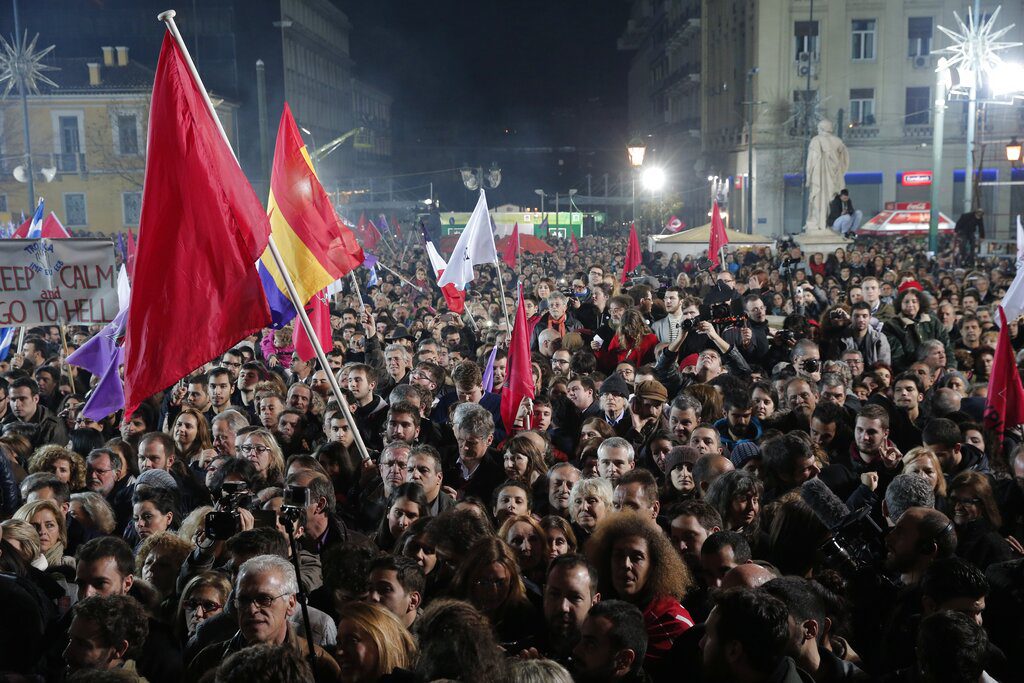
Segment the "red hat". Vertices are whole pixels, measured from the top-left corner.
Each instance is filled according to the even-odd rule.
[[[898,286],[898,292],[902,293],[908,289],[915,289],[919,291],[923,292],[923,287],[918,281],[914,280],[909,280],[904,282]]]
[[[696,366],[698,359],[698,354],[694,353],[689,355],[682,360],[680,364],[680,369]]]

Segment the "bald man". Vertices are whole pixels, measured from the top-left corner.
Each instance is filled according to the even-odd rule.
[[[712,454],[701,456],[694,465],[693,473],[693,477],[701,497],[703,498],[709,488],[714,481],[722,475],[735,469],[733,463],[727,458],[721,455]]]
[[[743,587],[755,589],[777,577],[771,570],[759,564],[752,562],[735,566],[726,573],[722,580],[721,590],[737,587]]]

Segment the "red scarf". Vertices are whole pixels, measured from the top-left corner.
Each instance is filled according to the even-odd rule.
[[[564,337],[566,332],[565,323],[566,319],[566,315],[563,315],[561,319],[558,320],[554,319],[549,313],[548,329],[556,329],[559,333],[559,337]]]

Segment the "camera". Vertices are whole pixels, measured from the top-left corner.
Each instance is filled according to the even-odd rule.
[[[821,361],[817,359],[806,359],[800,362],[800,366],[803,371],[809,373],[813,373],[818,372],[821,368]]]
[[[283,519],[286,526],[290,525],[303,518],[306,509],[311,503],[311,496],[308,487],[290,485],[285,487],[284,492],[284,499],[280,514]]]
[[[895,581],[883,571],[886,554],[883,532],[870,515],[871,509],[869,505],[849,514],[832,530],[832,537],[819,547],[822,568],[834,569],[849,580],[861,576],[871,576],[885,584],[895,585]]]
[[[219,509],[207,513],[204,522],[204,533],[210,540],[226,540],[238,532],[241,528],[238,508],[250,508],[254,500],[246,482],[224,482],[221,487],[220,497],[217,502]]]
[[[780,345],[792,344],[796,342],[796,334],[791,330],[780,330],[774,334],[771,340],[773,344]]]
[[[847,318],[846,312],[842,308],[837,308],[830,311],[829,315],[829,319],[836,322],[844,322]]]

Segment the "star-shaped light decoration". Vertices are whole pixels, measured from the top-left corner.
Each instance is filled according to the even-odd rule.
[[[5,98],[18,84],[19,78],[23,78],[27,94],[38,94],[40,83],[55,87],[60,87],[43,73],[58,70],[58,68],[43,64],[42,60],[56,47],[52,45],[37,51],[36,46],[39,37],[38,34],[28,43],[27,30],[20,41],[13,37],[10,41],[0,35],[0,99]]]
[[[995,23],[1001,10],[1001,5],[988,17],[976,19],[969,7],[966,24],[954,10],[953,14],[958,26],[958,31],[941,26],[936,27],[953,41],[952,45],[931,52],[945,56],[945,63],[938,68],[956,69],[960,74],[959,90],[981,85],[986,76],[1005,68],[1006,62],[999,53],[1011,48],[1021,46],[1021,42],[1000,41],[1001,38],[1014,28],[1014,23],[999,29],[995,29]]]

